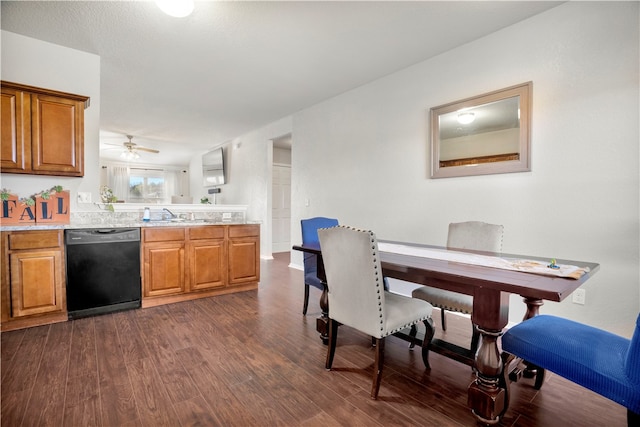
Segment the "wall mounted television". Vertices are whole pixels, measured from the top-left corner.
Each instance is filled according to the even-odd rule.
[[[223,148],[217,148],[202,155],[203,179],[204,187],[214,187],[220,185],[225,184],[224,155]]]

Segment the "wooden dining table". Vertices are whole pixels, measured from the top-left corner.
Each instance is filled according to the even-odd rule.
[[[409,251],[385,251],[380,248],[380,259],[384,276],[418,284],[449,290],[473,296],[473,309],[471,320],[480,332],[480,345],[475,355],[466,354],[439,340],[432,340],[428,349],[474,366],[475,379],[468,388],[468,405],[478,420],[486,424],[496,424],[508,408],[507,388],[505,383],[504,368],[498,344],[498,340],[507,324],[509,315],[509,295],[514,294],[521,295],[527,307],[524,319],[536,316],[545,300],[559,302],[563,300],[597,272],[599,268],[598,263],[567,260],[553,260],[558,265],[568,265],[582,268],[587,272],[578,278],[570,278],[490,267],[409,254],[412,248],[419,250],[423,248],[466,253],[502,259],[521,259],[542,261],[551,263],[551,258],[449,249],[437,246],[379,240],[379,246],[404,247]],[[317,273],[324,286],[320,301],[322,315],[317,321],[317,329],[322,339],[326,344],[327,334],[326,324],[328,317],[328,289],[320,245],[316,243],[292,246],[294,250],[318,255]]]

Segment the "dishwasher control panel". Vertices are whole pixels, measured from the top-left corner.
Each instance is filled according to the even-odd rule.
[[[123,242],[132,241],[140,241],[140,228],[109,228],[105,229],[99,228],[97,229],[71,229],[65,231],[65,242],[67,245],[82,244],[89,244],[105,242],[105,243],[117,241]]]

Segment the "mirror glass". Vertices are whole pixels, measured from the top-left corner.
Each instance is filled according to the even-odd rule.
[[[523,84],[447,104],[431,109],[431,128],[432,178],[437,178],[530,171],[529,155],[530,151],[529,137],[530,125],[532,82]]]

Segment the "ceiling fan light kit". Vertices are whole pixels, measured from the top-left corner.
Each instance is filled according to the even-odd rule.
[[[133,136],[131,135],[125,135],[129,140],[120,144],[116,144],[104,143],[107,145],[116,145],[124,148],[122,150],[119,157],[127,161],[133,161],[138,159],[141,157],[139,152],[141,151],[156,154],[160,152],[159,150],[151,148],[144,147],[132,142]]]
[[[128,161],[134,160],[140,158],[140,155],[132,150],[124,150],[120,155],[120,157]]]

